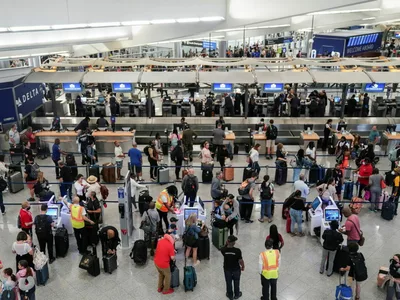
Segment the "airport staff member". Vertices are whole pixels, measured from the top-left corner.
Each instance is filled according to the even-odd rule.
[[[92,225],[96,224],[86,216],[85,208],[79,205],[80,200],[78,196],[75,196],[72,200],[72,204],[68,203],[65,197],[62,200],[64,204],[68,207],[71,213],[71,222],[76,240],[78,248],[79,254],[83,255],[88,253],[87,248],[87,232],[85,226],[85,221]]]
[[[174,207],[173,208],[174,203],[174,199],[178,196],[178,191],[175,185],[170,185],[160,193],[157,199],[156,204],[156,208],[160,216],[159,227],[160,233],[162,230],[162,221],[163,219],[166,226],[166,230],[168,230],[169,226],[168,216],[168,212],[175,214]]]
[[[121,241],[119,237],[118,231],[115,227],[111,226],[104,226],[99,232],[99,238],[101,242],[102,249],[102,253],[103,257],[107,255],[108,254],[116,254],[116,250]]]
[[[10,148],[14,148],[18,145],[20,144],[20,135],[17,129],[17,125],[15,124],[13,124],[11,129],[10,129],[8,134],[9,136],[9,142]]]
[[[192,161],[193,144],[193,140],[197,138],[197,133],[196,133],[192,130],[188,124],[185,124],[184,130],[182,134],[182,142],[184,146],[184,156]]]
[[[83,131],[82,132],[86,131],[89,127],[90,118],[87,116],[75,127],[74,131],[77,132],[79,130]]]
[[[280,255],[279,250],[273,249],[273,240],[269,239],[265,241],[265,245],[266,251],[260,253],[259,258],[259,273],[261,274],[262,294],[261,299],[265,300],[268,299],[277,300],[277,284],[278,274],[280,263]],[[271,292],[269,291],[271,286]]]
[[[109,126],[109,122],[104,118],[104,115],[101,115],[97,120],[96,122],[97,126],[97,128],[105,128]]]

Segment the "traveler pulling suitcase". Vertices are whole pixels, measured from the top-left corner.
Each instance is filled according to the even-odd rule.
[[[116,179],[115,166],[113,163],[106,163],[104,164],[103,165],[102,171],[103,181],[106,183],[116,183]]]
[[[103,261],[104,271],[107,273],[112,274],[113,271],[117,269],[117,255],[115,254],[111,254],[113,255],[107,255],[103,257]]]
[[[169,169],[166,164],[161,164],[157,170],[157,179],[159,184],[165,184],[169,183]]]
[[[226,241],[229,235],[228,232],[228,228],[218,228],[214,226],[212,228],[212,243],[219,251],[226,243]]]
[[[382,207],[381,216],[384,219],[389,221],[393,219],[394,218],[395,210],[395,206],[394,199],[391,197],[387,202],[383,203]]]
[[[339,279],[339,284],[336,288],[335,295],[335,299],[338,300],[352,300],[353,298],[353,294],[352,287],[346,285],[347,277],[346,275],[344,276],[340,276]],[[344,278],[344,283],[342,283],[342,278]]]
[[[185,258],[185,265],[183,270],[184,276],[183,285],[184,283],[184,288],[185,292],[189,291],[193,291],[195,287],[197,284],[197,277],[195,269],[193,266],[187,266],[186,263],[186,256]]]
[[[130,254],[131,260],[132,258],[137,265],[142,265],[146,264],[147,260],[147,247],[145,241],[140,239],[135,241],[134,245]]]
[[[205,183],[210,183],[212,182],[213,174],[211,170],[203,170],[202,173],[202,182]]]
[[[198,241],[198,258],[199,260],[208,259],[210,258],[210,241],[208,236],[205,237],[199,236]]]
[[[234,168],[232,167],[226,167],[223,169],[223,173],[224,181],[230,181],[234,180]]]
[[[43,269],[37,270],[35,268],[36,274],[36,281],[38,286],[41,285],[45,286],[49,278],[49,274],[48,263],[47,263],[41,268]]]
[[[23,181],[24,183],[23,177],[21,172],[14,172],[8,176],[8,183],[9,191],[12,193],[16,193],[24,189],[24,186]]]
[[[175,262],[171,262],[171,281],[170,286],[171,288],[175,288],[179,287],[180,283],[179,274],[179,270],[176,266]]]
[[[57,228],[55,235],[55,247],[56,257],[65,257],[68,251],[69,247],[69,239],[68,232],[66,228],[62,227],[63,228]]]

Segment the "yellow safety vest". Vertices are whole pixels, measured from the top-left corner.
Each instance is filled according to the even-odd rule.
[[[272,249],[261,253],[262,258],[263,262],[262,275],[267,279],[277,279],[278,277],[278,272],[279,266],[278,268],[279,257],[280,255],[278,250],[272,250]]]
[[[159,196],[156,202],[156,209],[161,211],[162,212],[168,212],[168,208],[169,207],[171,206],[172,200],[170,196],[167,191],[168,190],[163,190],[159,195]],[[162,199],[163,196],[167,197],[167,203],[165,204]],[[168,207],[167,207],[166,205],[168,205]]]
[[[71,211],[71,219],[72,227],[78,229],[84,228],[85,225],[84,220],[82,214],[83,207],[74,205],[71,205],[70,209]]]

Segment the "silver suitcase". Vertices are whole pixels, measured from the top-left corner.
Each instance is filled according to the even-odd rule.
[[[157,175],[158,183],[161,184],[165,184],[169,183],[169,168],[165,165],[160,165],[158,169],[158,177]]]
[[[23,178],[22,173],[18,172],[14,172],[16,173],[13,173],[8,176],[8,181],[9,191],[12,193],[16,193],[24,189]]]

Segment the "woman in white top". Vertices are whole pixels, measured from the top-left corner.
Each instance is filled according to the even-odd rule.
[[[313,141],[309,143],[305,152],[305,156],[303,160],[303,165],[305,169],[305,172],[304,172],[307,183],[309,179],[309,174],[311,166],[315,163],[316,163],[316,149],[315,144]]]
[[[77,180],[75,181],[74,186],[77,195],[81,201],[85,201],[86,200],[85,189],[89,186],[87,182],[85,181],[83,176],[82,174],[78,174],[77,176]]]
[[[323,201],[327,201],[331,198],[334,200],[336,200],[336,193],[335,182],[334,178],[330,178],[326,184],[322,184],[319,186],[317,186],[317,190],[320,196]]]
[[[213,160],[211,152],[209,149],[209,142],[205,141],[203,147],[201,151],[201,160],[202,170],[207,169],[211,169],[212,171],[213,165]]]
[[[88,187],[86,191],[86,198],[89,198],[91,194],[91,192],[95,192],[96,194],[97,199],[100,200],[101,198],[101,187],[99,183],[98,182],[98,178],[95,176],[92,175],[87,178]]]
[[[249,154],[249,159],[251,159],[247,162],[249,163],[248,167],[252,167],[257,173],[258,174],[260,173],[259,158],[259,151],[258,151],[261,145],[257,143],[250,151]]]
[[[146,189],[147,187],[147,186],[137,183],[135,180],[136,175],[133,173],[132,172],[130,176],[131,192],[132,202],[135,209],[137,210],[136,199],[138,199],[137,194],[136,196],[137,190],[138,189]]]
[[[4,162],[4,155],[0,155],[0,177],[3,177],[4,178],[6,173],[10,171],[9,170],[6,166]]]
[[[24,260],[28,261],[29,266],[34,267],[33,262],[33,249],[31,246],[31,238],[26,232],[22,231],[18,233],[17,237],[17,241],[13,243],[12,248],[12,252],[17,255],[16,256],[16,268],[18,271],[18,265],[19,261]]]

